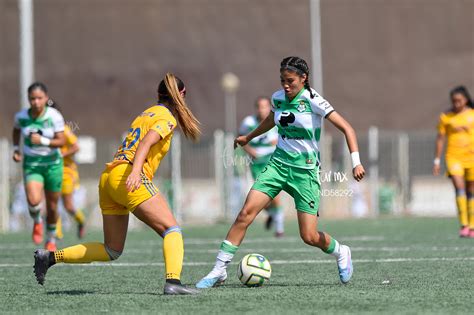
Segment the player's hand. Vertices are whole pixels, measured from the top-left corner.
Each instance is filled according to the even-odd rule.
[[[13,154],[13,160],[18,163],[19,162],[22,160],[22,156],[20,152],[21,151],[15,150]]]
[[[37,133],[32,133],[30,136],[30,141],[33,143],[31,144],[40,145],[41,143],[41,135]]]
[[[434,164],[433,167],[433,175],[438,176],[440,173],[440,164]]]
[[[353,176],[356,181],[358,181],[362,180],[365,175],[365,171],[362,165],[357,165],[353,170]]]
[[[139,172],[134,172],[132,171],[128,177],[126,181],[127,190],[130,192],[132,192],[138,189],[140,189],[139,188],[141,184],[141,177]]]
[[[250,141],[246,138],[248,137],[244,135],[245,136],[240,136],[235,139],[234,142],[234,149],[235,149],[239,146],[244,146]]]

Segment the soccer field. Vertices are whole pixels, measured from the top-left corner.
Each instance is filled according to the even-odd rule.
[[[165,314],[258,313],[280,314],[321,313],[437,313],[442,314],[467,313],[472,312],[474,272],[474,239],[458,239],[456,219],[440,219],[412,218],[400,219],[324,221],[320,227],[342,242],[351,246],[355,272],[349,285],[340,284],[334,259],[317,249],[306,245],[299,239],[296,222],[288,223],[286,238],[276,239],[257,222],[251,227],[229,270],[229,278],[224,287],[206,290],[197,296],[162,296],[164,269],[160,238],[149,230],[130,232],[124,253],[119,260],[111,264],[59,265],[49,270],[44,287],[37,284],[32,270],[34,246],[28,234],[1,235],[0,244],[0,312],[23,313],[27,312],[42,313],[161,313]],[[193,284],[208,272],[212,266],[220,242],[225,235],[228,224],[211,227],[185,228],[185,262],[182,279],[185,284]],[[273,273],[270,282],[259,288],[248,288],[241,285],[236,276],[237,264],[240,258],[251,252],[261,253],[272,262]],[[87,235],[87,241],[103,239],[99,231]],[[67,235],[60,247],[76,243],[72,235]]]

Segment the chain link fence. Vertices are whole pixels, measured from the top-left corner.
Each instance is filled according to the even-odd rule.
[[[359,134],[359,143],[361,158],[367,173],[367,178],[358,184],[352,179],[350,159],[344,137],[339,134],[335,136],[325,135],[321,143],[322,151],[322,166],[320,177],[322,184],[320,214],[326,217],[363,217],[389,214],[402,215],[455,215],[454,193],[448,180],[443,177],[435,177],[431,175],[434,150],[435,133],[430,131],[402,132],[373,129],[367,134]],[[199,143],[192,143],[176,132],[170,152],[163,160],[155,177],[154,182],[166,197],[179,220],[186,224],[209,224],[233,219],[237,214],[252,183],[249,168],[251,162],[241,150],[234,151],[232,147],[233,135],[226,135],[221,131],[217,131],[211,136],[204,137]],[[21,229],[30,225],[21,177],[21,165],[14,163],[11,158],[11,147],[8,140],[0,139],[0,197],[1,203],[0,228],[4,231]],[[98,179],[106,162],[110,161],[121,142],[120,139],[96,138],[94,147],[88,146],[95,158],[93,162],[79,164],[81,188],[77,195],[79,205],[85,209],[91,226],[101,226],[101,220],[97,189]],[[289,196],[283,193],[283,201],[286,215],[294,218],[294,202]],[[65,227],[71,224],[65,214]],[[132,221],[132,226],[140,224]]]

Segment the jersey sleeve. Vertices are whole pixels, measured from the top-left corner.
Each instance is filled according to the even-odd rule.
[[[251,130],[250,131],[249,120],[250,117],[246,117],[242,122],[239,129],[239,135],[244,135],[248,134]]]
[[[172,115],[170,114],[162,114],[164,115],[159,115],[157,119],[153,121],[153,123],[150,128],[150,130],[154,130],[156,132],[160,135],[162,139],[171,134],[174,129],[176,126],[176,121]]]
[[[317,93],[314,90],[313,92],[315,95],[313,99],[310,99],[311,106],[312,112],[316,113],[325,118],[330,114],[335,111],[331,104],[325,99]]]
[[[446,125],[445,121],[444,116],[442,113],[439,118],[438,124],[437,126],[437,130],[439,134],[444,135],[446,134]]]
[[[63,116],[56,110],[54,110],[51,117],[52,119],[53,125],[53,129],[55,133],[60,132],[64,132],[65,124]]]

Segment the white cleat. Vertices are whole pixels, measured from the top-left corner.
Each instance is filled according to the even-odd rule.
[[[227,278],[227,273],[224,269],[223,274],[215,276],[212,272],[202,279],[196,284],[196,288],[201,289],[216,287],[223,285],[224,283]]]
[[[341,245],[341,256],[337,259],[337,263],[339,272],[340,281],[344,284],[345,284],[349,282],[352,276],[353,272],[353,267],[351,257],[351,252],[349,247],[345,245]]]

